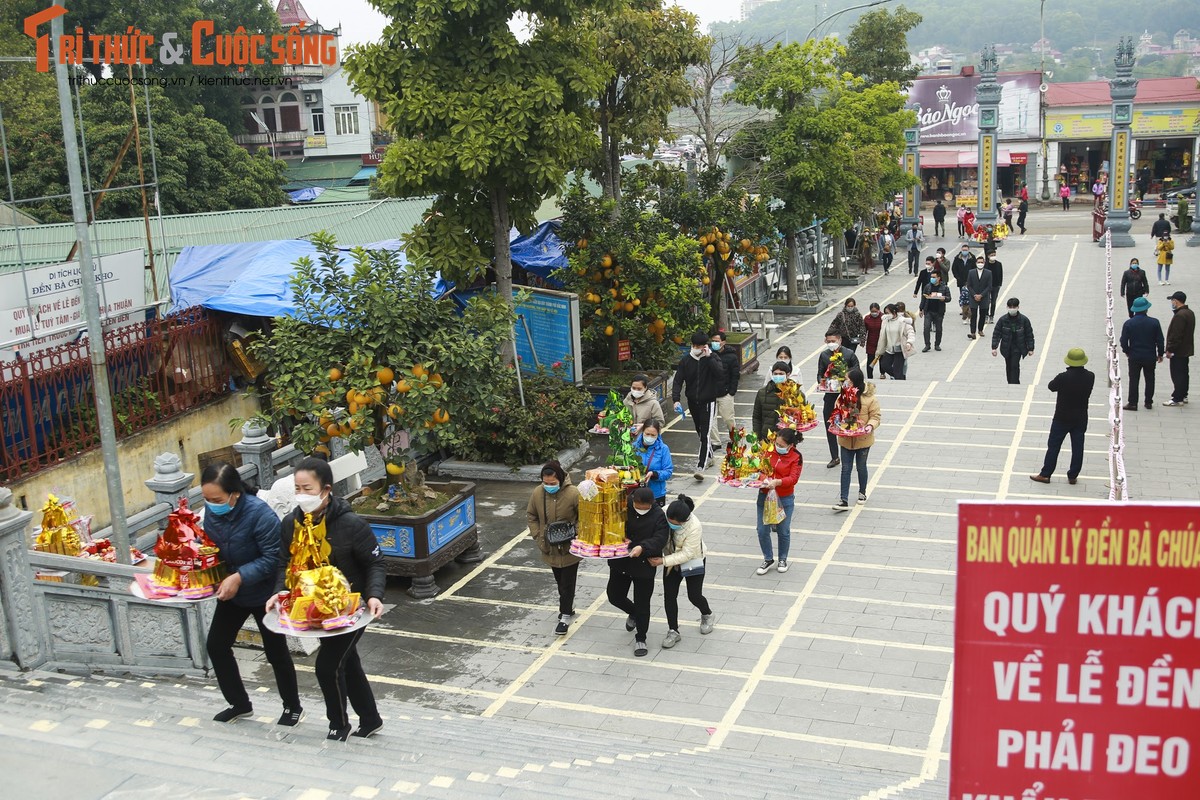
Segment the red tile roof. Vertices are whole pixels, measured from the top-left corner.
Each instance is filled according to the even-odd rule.
[[[1159,103],[1200,103],[1200,81],[1194,77],[1139,79],[1135,100],[1136,104]],[[1047,106],[1079,106],[1102,105],[1112,102],[1107,80],[1066,83],[1050,83],[1046,95]]]
[[[303,22],[310,24],[314,21],[307,13],[300,0],[279,0],[276,10],[278,16],[281,24],[285,28]]]

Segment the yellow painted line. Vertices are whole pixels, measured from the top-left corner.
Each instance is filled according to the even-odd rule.
[[[1012,444],[1018,444],[1026,429],[1029,403],[1040,386],[1043,372],[1052,341],[1055,347],[1059,347],[1054,335],[1065,299],[1067,287],[1079,245],[1077,243],[1072,246],[1071,255],[1065,270],[1060,279],[1060,287],[1057,300],[1050,324],[1041,340],[1042,344],[1034,377],[1026,391],[1026,403],[1017,422]],[[1007,453],[1003,469],[1005,473],[1001,478],[999,487],[995,495],[996,500],[1004,500],[1008,497],[1018,452],[1011,446]]]
[[[351,792],[351,797],[357,798],[361,798],[364,800],[371,800],[379,794],[379,789],[376,787],[360,785]]]
[[[789,631],[783,635],[789,637],[822,640],[885,648],[889,647],[930,652],[953,653],[953,647],[949,646],[934,645],[887,640],[869,639],[858,637],[800,631]]]
[[[711,727],[716,723],[711,719],[681,717],[636,710],[605,708],[587,704],[525,697],[520,695],[514,695],[509,702],[527,705],[535,705],[582,713],[588,713],[614,717],[677,724],[692,727]]]
[[[913,608],[937,610],[948,610],[953,611],[955,607],[951,604],[932,604],[890,600],[852,596],[820,594],[813,593],[812,598],[841,601],[859,602],[869,604],[889,605],[908,608]]]
[[[710,741],[710,746],[720,748],[745,708],[778,652],[797,623],[809,596],[815,592],[817,586],[864,506],[855,505],[846,514],[839,533],[829,544],[820,562],[812,570],[805,584],[756,662],[751,674],[718,724]],[[897,435],[897,443],[902,442],[919,416],[938,384],[935,380],[927,388]],[[888,450],[875,473],[873,480],[878,481],[880,475],[885,472],[897,447]]]
[[[333,795],[329,791],[313,788],[307,788],[296,797],[296,800],[327,800]]]
[[[408,794],[412,794],[421,788],[421,784],[402,780],[399,780],[391,786],[391,791],[398,793]]]
[[[520,776],[521,770],[509,767],[501,767],[496,770],[495,774],[500,777],[508,779],[514,778]]]
[[[605,663],[625,663],[652,669],[663,669],[696,674],[702,674],[741,678],[750,674],[744,671],[677,663],[639,658],[619,656],[607,653],[596,653],[572,651],[564,649],[557,654],[559,657]],[[727,630],[738,630],[746,632],[766,632],[766,629],[737,628],[733,626],[721,626]],[[654,618],[653,622],[665,623],[665,620]]]
[[[197,727],[200,721],[199,718],[193,717],[184,717],[177,722],[178,725],[186,727]]]
[[[934,694],[865,686],[854,684],[843,684],[799,678],[779,676],[764,675],[763,682],[780,683],[813,687],[839,691],[921,699],[939,700],[941,696]]]
[[[438,596],[439,599],[452,597],[463,587],[484,571],[507,553],[531,532],[526,527],[522,532],[502,545],[465,575]]]
[[[1035,243],[1017,271],[1011,278],[1006,280],[1002,287],[1003,291],[997,298],[997,309],[1003,308],[1007,298],[1013,286],[1019,279],[1036,252],[1039,243]],[[965,364],[975,345],[981,341],[989,343],[987,349],[990,350],[990,339],[981,338],[969,342],[963,354],[947,378],[945,383],[951,383]],[[1062,282],[1065,286],[1065,277]],[[985,335],[990,337],[990,332]]]
[[[472,772],[467,776],[467,780],[473,782],[482,783],[487,782],[490,778],[489,774],[478,772]]]
[[[447,776],[436,776],[428,781],[428,785],[437,788],[449,788],[454,784],[455,780],[453,777]]]
[[[764,736],[771,736],[790,740],[857,749],[907,756],[924,757],[926,751],[921,749],[854,740],[800,733],[789,732],[744,725],[734,725],[732,730],[736,732]]]
[[[154,727],[156,721],[148,719],[141,719],[133,721],[135,726],[147,728]]]
[[[971,426],[972,431],[1004,433],[1013,433],[1013,428],[997,428],[977,426]],[[953,424],[948,426],[942,425],[930,425],[922,424],[913,427],[935,430],[944,430],[948,427],[952,428],[957,426]],[[1107,438],[1107,434],[1099,433],[1087,433],[1084,435],[1099,438]],[[1029,414],[1016,414],[1015,417],[1019,420],[1029,418]],[[1032,384],[1035,389],[1037,384]]]
[[[380,683],[437,692],[469,696],[474,696],[489,699],[497,697],[498,693],[490,691],[444,684],[432,683],[372,674],[367,676],[369,680]],[[295,664],[296,671],[310,673],[315,673],[315,668],[302,664]]]
[[[60,723],[50,720],[36,720],[27,727],[31,730],[41,732],[48,732],[52,731],[58,727]]]
[[[102,729],[106,727],[110,724],[110,720],[100,719],[93,719],[85,724],[85,728],[96,729]]]

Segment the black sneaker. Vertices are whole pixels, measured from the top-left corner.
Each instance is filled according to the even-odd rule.
[[[833,468],[839,466],[841,462],[839,457],[834,457],[827,463],[827,468]]]
[[[929,352],[932,349],[928,346],[927,346],[923,348],[922,352],[925,353]]]
[[[351,735],[357,738],[367,738],[373,735],[383,728],[383,723],[382,718],[365,724],[360,719],[360,725],[358,729],[354,731]]]
[[[331,728],[328,733],[326,739],[330,741],[335,741],[346,742],[351,732],[351,727],[348,725],[342,728]]]
[[[627,618],[625,625],[626,631],[632,632],[636,627],[636,623],[635,619],[632,615]]]
[[[560,636],[564,635],[568,632],[569,624],[571,619],[570,615],[560,614],[558,622],[555,629],[555,634]]]
[[[633,652],[636,657],[645,657],[648,653],[648,648],[646,642],[641,640],[637,640],[634,645]]]
[[[252,715],[252,706],[246,706],[244,707],[229,707],[213,716],[213,721],[225,723],[248,717]]]
[[[282,714],[276,724],[283,726],[293,727],[299,724],[305,716],[304,710],[300,707],[292,708],[285,706]]]
[[[939,344],[936,346],[935,347],[935,351],[939,351],[939,353],[942,349]]]
[[[848,511],[848,500],[840,500],[832,506],[832,509],[836,511]]]

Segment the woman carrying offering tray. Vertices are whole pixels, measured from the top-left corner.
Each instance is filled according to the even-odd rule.
[[[294,476],[297,508],[282,520],[280,534],[284,550],[293,557],[277,575],[276,590],[282,590],[290,572],[298,568],[311,573],[328,567],[340,571],[351,592],[366,598],[367,611],[376,619],[383,613],[382,599],[386,581],[386,570],[381,550],[369,525],[351,510],[348,502],[332,494],[333,474],[328,462],[310,456],[302,460],[295,469]],[[383,726],[372,691],[355,648],[365,629],[358,627],[351,631],[321,638],[314,670],[325,701],[329,725],[328,740],[345,741],[351,734],[347,700],[359,717],[359,728],[352,734],[363,739],[375,733]],[[312,536],[311,547],[305,558],[319,552],[325,564],[296,564],[302,535]],[[278,607],[281,592],[267,599],[266,609],[269,613]]]
[[[296,726],[303,716],[295,669],[284,635],[271,631],[264,625],[265,603],[273,593],[277,571],[282,562],[278,518],[265,502],[247,492],[238,471],[229,463],[212,463],[201,473],[201,486],[206,505],[204,530],[217,547],[228,573],[216,590],[217,601],[206,642],[207,651],[221,691],[229,707],[214,716],[214,721],[229,722],[253,714],[252,703],[243,683],[232,647],[246,619],[253,616],[258,627],[267,659],[271,665],[284,706],[278,725]]]
[[[789,567],[790,529],[794,505],[794,489],[802,470],[802,458],[795,446],[801,436],[794,429],[784,428],[776,434],[773,448],[768,457],[769,468],[763,471],[771,476],[762,481],[757,500],[757,532],[764,560],[756,571],[757,575],[765,575],[775,562],[772,550],[771,527],[775,527],[778,539],[779,557],[777,571],[785,574]],[[768,495],[773,492],[777,499],[772,500],[783,513],[779,521],[767,522],[763,514],[768,502]]]
[[[881,421],[881,411],[874,384],[866,384],[861,369],[853,369],[848,373],[846,385],[839,396],[829,423],[829,432],[837,436],[841,455],[841,471],[840,500],[832,508],[837,511],[847,511],[851,472],[856,462],[859,487],[858,504],[865,504],[868,475],[866,463],[870,448],[874,443],[874,433]]]
[[[633,654],[639,658],[648,654],[646,642],[650,618],[650,606],[657,568],[651,563],[650,558],[660,558],[670,532],[664,511],[657,505],[652,491],[643,485],[633,492],[628,505],[625,532],[630,545],[628,557],[609,559],[609,578],[607,586],[607,596],[610,603],[627,614],[626,631],[636,631]],[[633,589],[633,601],[628,597],[631,585]]]

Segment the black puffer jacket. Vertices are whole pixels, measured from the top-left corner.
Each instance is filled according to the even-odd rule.
[[[630,543],[630,548],[640,545],[644,552],[637,558],[629,557],[609,560],[610,570],[618,571],[635,578],[654,577],[657,568],[649,563],[648,558],[661,556],[671,534],[664,511],[656,504],[652,505],[648,513],[640,515],[635,511],[631,500],[627,503],[626,536]]]
[[[340,570],[351,584],[352,591],[361,593],[364,601],[373,598],[383,600],[386,581],[384,558],[374,534],[366,521],[352,511],[348,502],[340,497],[333,497],[325,512],[326,538],[330,546],[330,564]],[[282,591],[285,585],[286,569],[291,557],[291,544],[297,521],[304,519],[302,512],[298,508],[283,518],[280,528],[282,569],[278,573],[275,591]]]

